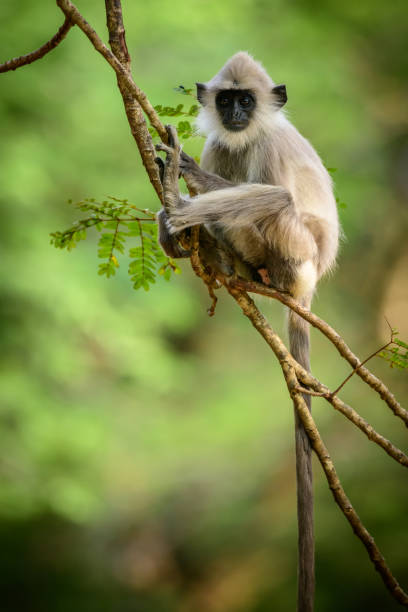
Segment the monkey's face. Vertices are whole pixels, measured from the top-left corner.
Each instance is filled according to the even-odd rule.
[[[238,132],[244,130],[249,124],[251,117],[256,106],[256,99],[254,94],[247,90],[221,90],[216,96],[216,107],[224,127],[228,130],[234,132]]]

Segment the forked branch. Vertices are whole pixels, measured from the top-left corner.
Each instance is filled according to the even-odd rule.
[[[387,588],[394,598],[401,604],[408,608],[408,596],[399,584],[391,572],[374,539],[365,527],[352,505],[345,492],[337,475],[334,464],[326,447],[323,442],[312,416],[306,405],[302,395],[297,386],[297,379],[294,369],[283,363],[283,371],[297,411],[310,440],[313,448],[321,464],[335,501],[350,524],[354,532],[364,545],[371,560]]]
[[[332,327],[319,317],[302,306],[293,298],[289,295],[267,287],[259,283],[242,280],[233,280],[234,286],[242,290],[270,297],[279,301],[290,308],[311,324],[314,327],[320,330],[334,345],[342,357],[348,361],[353,368],[356,374],[366,382],[369,386],[375,390],[391,409],[395,415],[402,419],[408,428],[408,411],[402,407],[395,397],[382,381],[369,371],[348,346],[343,339]]]
[[[235,283],[230,286],[226,285],[228,291],[237,302],[244,314],[267,342],[277,357],[282,368],[288,389],[294,403],[295,408],[311,442],[313,449],[318,457],[335,500],[348,521],[357,537],[361,540],[366,549],[370,559],[379,573],[386,587],[394,598],[401,604],[408,607],[408,596],[391,573],[384,558],[371,535],[365,527],[345,493],[338,477],[333,463],[327,449],[324,444],[311,414],[306,405],[299,387],[296,364],[279,337],[273,330],[247,293],[234,287]]]

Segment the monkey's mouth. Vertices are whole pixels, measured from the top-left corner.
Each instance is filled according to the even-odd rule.
[[[249,123],[245,122],[236,121],[232,121],[225,124],[224,124],[227,129],[231,131],[241,131],[245,129]]]

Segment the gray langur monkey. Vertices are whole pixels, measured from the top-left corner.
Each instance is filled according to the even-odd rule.
[[[180,149],[175,129],[168,127],[169,145],[158,145],[157,149],[167,152],[166,164],[160,160],[165,202],[165,207],[158,215],[160,243],[167,254],[174,257],[189,256],[177,242],[178,232],[195,225],[203,225],[214,240],[212,252],[204,251],[205,257],[215,271],[225,276],[237,275],[269,285],[289,293],[309,309],[317,282],[334,264],[338,247],[339,225],[331,179],[315,150],[290,122],[281,109],[287,100],[285,85],[275,85],[261,65],[245,52],[239,52],[229,59],[217,75],[205,84],[197,83],[197,97],[201,107],[197,121],[199,130],[207,136],[201,160],[201,167]],[[298,600],[302,610],[311,610],[313,606],[314,578],[313,533],[313,503],[310,444],[306,434],[296,414],[296,446],[298,486],[299,550]],[[309,371],[309,325],[290,309],[288,319],[290,347],[293,357]],[[180,173],[199,194],[194,197],[180,195],[177,181]],[[305,399],[310,409],[310,396],[305,394]]]
[[[206,84],[197,83],[197,96],[202,108],[197,120],[199,130],[207,135],[200,166],[191,157],[180,151],[175,132],[170,130],[170,147],[158,144],[157,149],[166,151],[167,157],[164,178],[165,208],[159,213],[160,243],[170,256],[189,256],[177,243],[177,233],[194,225],[204,225],[225,253],[213,262],[216,271],[228,276],[234,274],[258,281],[289,293],[306,307],[310,307],[317,281],[334,265],[338,246],[339,228],[336,204],[331,179],[315,150],[288,120],[281,110],[287,99],[285,85],[275,85],[262,66],[245,52],[239,52],[229,59],[217,75]],[[291,310],[288,315],[291,353],[303,365],[309,369],[308,325]],[[200,195],[193,197],[180,195],[178,185],[179,172]]]

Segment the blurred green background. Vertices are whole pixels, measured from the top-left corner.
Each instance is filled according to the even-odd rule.
[[[76,217],[65,200],[113,195],[153,209],[157,204],[128,128],[113,72],[76,27],[60,47],[37,63],[0,76],[1,269],[0,568],[1,610],[149,612],[290,612],[296,608],[296,529],[292,410],[276,360],[230,299],[222,293],[215,318],[207,318],[208,294],[187,266],[170,284],[160,281],[149,293],[132,291],[124,263],[113,281],[98,277],[95,236],[68,255],[49,246],[49,232],[67,227]],[[212,0],[122,2],[135,80],[155,105],[188,102],[172,88],[210,79],[232,53],[244,48],[261,60],[276,82],[288,85],[288,115],[304,135],[310,139],[334,174],[345,236],[335,274],[320,285],[313,309],[335,327],[362,358],[370,354],[388,337],[384,316],[408,338],[408,285],[407,5],[405,0],[313,0]],[[314,413],[350,498],[402,584],[408,587],[407,479],[404,470],[321,400],[315,400]],[[337,507],[316,462],[316,611],[398,610]],[[0,10],[1,62],[37,48],[55,32],[64,19],[53,3],[3,0]],[[387,437],[406,450],[406,428],[362,381],[351,379],[342,396]],[[314,374],[334,389],[350,370],[326,340],[312,331]],[[404,403],[407,397],[407,374],[393,371],[377,357],[370,365]],[[80,1],[77,6],[106,41],[103,2]],[[261,304],[276,330],[285,336],[283,309],[265,299]],[[186,144],[186,151],[199,155],[203,142],[199,137]]]

